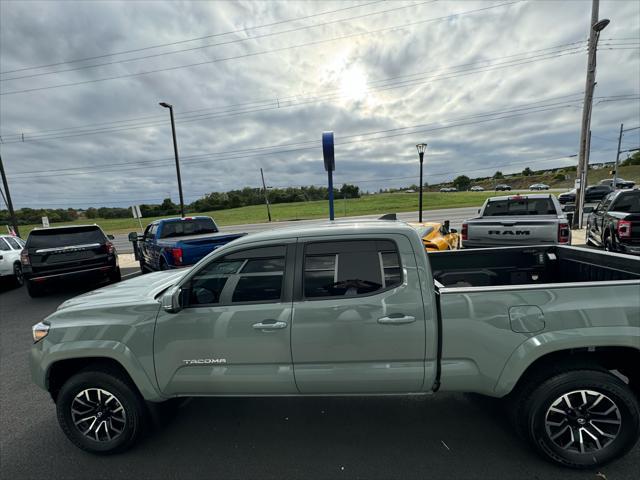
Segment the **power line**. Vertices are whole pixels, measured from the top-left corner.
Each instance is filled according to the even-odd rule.
[[[438,0],[427,0],[416,4],[406,5],[376,12],[372,12],[342,19],[334,20],[307,26],[303,26],[277,32],[273,32],[211,44],[187,48],[168,52],[164,52],[137,57],[120,60],[116,60],[97,64],[80,66],[62,70],[58,70],[50,72],[43,72],[13,77],[5,79],[0,79],[0,81],[8,81],[31,78],[100,67],[123,63],[128,63],[138,61],[197,50],[222,46],[281,35],[334,24],[359,19],[414,7],[436,2]]]
[[[385,0],[377,0],[370,2],[318,13],[305,16],[292,18],[261,25],[208,35],[168,43],[160,44],[134,49],[81,58],[72,60],[67,60],[49,64],[27,67],[0,72],[0,75],[4,74],[13,73],[29,70],[33,70],[57,66],[65,64],[76,63],[114,56],[144,51],[171,46],[222,36],[239,33],[245,33],[249,31],[278,25],[311,18],[363,7],[379,3]]]
[[[525,160],[496,165],[492,165],[473,169],[465,169],[466,172],[472,172],[490,170],[517,165],[530,165],[534,166],[540,163],[569,159],[577,157],[577,154],[550,157],[543,159]],[[373,179],[349,179],[336,181],[336,184],[357,184],[387,181],[405,180],[416,179],[415,175],[410,176],[377,178]],[[123,204],[129,205],[132,203],[154,201],[161,201],[168,197],[164,194],[157,195],[159,196],[140,198],[130,198],[120,201],[109,201],[104,205],[108,205]],[[86,205],[94,200],[98,200],[102,197],[84,197],[89,199],[83,202],[46,202],[50,205]],[[319,187],[327,186],[323,183],[316,184],[296,185],[279,185],[274,187],[279,189],[294,188],[301,188],[314,186]],[[428,177],[440,177],[459,173],[459,171],[447,171],[445,172],[439,172],[429,173]],[[189,196],[199,199],[204,196],[215,192],[210,191],[191,195]],[[31,205],[40,204],[40,202],[32,202],[22,205]],[[606,151],[602,150],[595,153],[603,153]],[[252,188],[259,189],[259,187],[249,187]]]
[[[476,65],[489,62],[493,62],[501,60],[553,50],[560,50],[557,52],[549,52],[548,55],[556,54],[566,52],[572,53],[573,48],[578,49],[579,53],[579,47],[568,48],[563,48],[578,45],[583,46],[587,44],[585,40],[581,40],[552,46],[540,49],[533,50],[497,57],[489,58],[473,62],[446,67],[436,68],[435,70],[425,71],[385,78],[368,82],[374,84],[387,81],[415,76],[423,75],[441,70],[452,69]],[[124,123],[129,123],[149,119],[154,119],[165,118],[158,115],[147,115],[147,116],[96,123],[73,127],[68,127],[30,132],[24,130],[10,134],[5,133],[5,138],[14,137],[20,138],[22,134],[27,133],[27,139],[40,136],[49,133],[77,130],[100,126]],[[223,108],[230,108],[242,106],[249,106],[263,104],[274,105],[276,102],[276,98],[271,97],[264,99],[227,105],[219,107],[210,107],[184,111],[176,113],[176,117],[187,116],[191,113],[207,111],[213,111]],[[277,97],[278,103],[301,98],[301,95],[290,95],[292,96]],[[525,60],[541,56],[540,55],[517,60]],[[493,65],[488,65],[485,67],[490,67]],[[163,120],[162,124],[167,123]],[[145,126],[150,124],[142,124]]]
[[[181,69],[227,61],[258,56],[270,53],[276,53],[299,48],[317,45],[329,42],[337,41],[361,36],[393,31],[417,25],[444,20],[489,10],[506,6],[510,6],[526,0],[516,0],[503,3],[466,11],[445,16],[421,20],[385,28],[349,34],[341,36],[273,49],[226,57],[200,62],[133,73],[69,83],[4,92],[0,94],[5,96],[66,87],[82,85],[118,79],[134,77],[156,73]]]
[[[546,106],[551,102],[559,100],[563,100],[575,102],[579,99],[573,97],[582,96],[579,91],[575,93],[552,97],[548,97],[547,99],[524,103],[507,109],[503,108],[456,118],[449,121],[458,121],[520,111],[532,108],[536,108]],[[262,146],[192,155],[181,157],[185,160],[220,155],[224,156],[232,154],[244,155],[253,152],[259,152],[264,153],[265,150],[305,146],[306,145],[320,145],[320,140],[305,141],[283,144]],[[355,134],[342,136],[338,139],[346,139],[369,135],[394,132],[407,129],[424,127],[434,125],[433,123],[415,125]],[[50,170],[42,170],[22,172],[14,172],[11,176],[17,176],[42,173],[53,173],[72,170],[80,170],[87,167],[71,167],[73,168],[62,169],[58,168]],[[173,160],[171,156],[160,159],[156,159],[137,162],[133,162],[133,164],[145,164],[156,163],[159,161],[165,161]],[[110,168],[121,165],[125,166],[132,165],[132,162],[124,162],[120,163],[113,163],[103,168]],[[557,102],[550,105],[557,105]],[[625,99],[628,95],[622,97]],[[94,170],[102,170],[97,168]]]
[[[455,78],[462,76],[508,68],[579,53],[585,49],[581,46],[525,57],[496,64],[473,67],[451,72],[424,76],[427,72],[422,72],[372,81],[373,86],[369,87],[366,92],[369,93],[419,85],[427,82]],[[247,104],[252,104],[270,102],[257,108],[231,110],[193,115],[187,115],[183,113],[178,122],[183,123],[213,119],[294,107],[318,102],[327,101],[341,97],[340,89],[332,92],[305,99],[298,96],[284,97],[278,100],[277,105],[275,99],[250,102]],[[17,134],[5,135],[4,144],[54,140],[80,136],[108,133],[165,125],[165,120],[159,120],[155,122],[136,124],[118,125],[90,130],[85,130],[91,126],[70,127],[67,134],[63,129],[52,130],[48,133],[35,132],[23,138],[23,134]],[[497,57],[476,62],[441,68],[434,71],[446,69],[452,70],[501,60],[505,57]],[[516,54],[522,56],[557,47],[549,48]],[[407,79],[389,83],[390,80],[403,79]],[[408,78],[422,75],[422,78]],[[510,55],[506,57],[514,57],[516,55]],[[77,133],[72,132],[77,129]]]
[[[378,133],[395,131],[405,129],[413,129],[410,131],[400,132],[368,139],[359,139],[348,141],[342,141],[336,144],[341,145],[381,140],[406,135],[412,135],[429,132],[484,123],[499,120],[512,118],[575,106],[577,101],[563,102],[551,106],[547,105],[537,107],[532,111],[523,111],[493,118],[487,118],[480,120],[459,123],[457,124],[434,127],[425,129],[414,130],[417,126],[404,127],[382,131],[364,133],[347,136],[343,138],[369,136]],[[317,145],[286,150],[277,150],[266,152],[262,152],[255,155],[236,155],[214,159],[198,160],[182,163],[190,165],[251,158],[255,157],[260,158],[269,155],[279,154],[303,151],[314,150],[318,148],[319,142],[315,142]],[[31,181],[35,177],[45,176],[48,178],[62,176],[89,175],[93,171],[83,171],[85,172],[65,173],[56,173],[44,175],[32,175],[28,178],[22,179],[20,178],[15,181]],[[101,173],[129,171],[149,168],[146,166],[137,166],[139,167],[119,168],[114,170],[100,169],[93,169]],[[157,163],[153,166],[166,166],[162,163]]]

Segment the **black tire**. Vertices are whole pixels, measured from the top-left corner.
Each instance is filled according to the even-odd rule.
[[[34,298],[42,296],[43,292],[43,290],[42,286],[37,284],[30,280],[26,280],[25,284],[26,282],[27,291],[30,297]]]
[[[615,252],[616,251],[611,237],[609,234],[605,234],[605,237],[603,243],[603,247],[605,251],[611,252]]]
[[[85,370],[71,377],[62,387],[58,395],[56,404],[58,421],[67,438],[77,447],[88,452],[96,454],[111,454],[121,452],[131,447],[142,432],[146,414],[144,401],[134,386],[117,371],[101,370]],[[90,425],[88,434],[84,434],[81,428],[86,426],[91,420],[79,423],[76,427],[72,411],[72,406],[78,407],[78,403],[74,403],[78,398],[88,405],[94,405],[88,400],[98,398],[93,392],[102,391],[102,398],[113,396],[117,402],[110,401],[109,405],[116,405],[115,409],[111,406],[111,410],[122,409],[115,413],[113,411],[104,413],[93,410],[88,410],[88,418],[96,418],[92,413],[104,415],[100,418],[113,418],[124,411],[123,419],[110,424],[122,429],[119,434],[112,430],[113,438],[106,438],[107,426],[107,420],[103,421],[105,426],[101,429],[101,423],[91,431]],[[88,392],[89,397],[84,396],[83,392]],[[91,434],[99,438],[90,438]]]
[[[640,435],[640,406],[637,398],[626,384],[607,371],[593,370],[574,370],[555,375],[542,382],[533,382],[526,394],[521,395],[515,418],[518,428],[541,455],[547,459],[562,466],[580,469],[598,467],[624,455],[634,446]],[[610,415],[616,415],[613,422],[602,423],[602,419],[609,420],[599,409],[608,409],[611,404],[617,408]],[[598,427],[613,438],[598,434],[596,427]],[[583,400],[589,408],[575,407]],[[599,443],[592,440],[590,432],[595,433]],[[580,435],[584,436],[582,444],[578,441]],[[581,408],[580,413],[565,414],[565,412],[576,412]],[[570,400],[563,399],[564,395],[569,395]]]
[[[13,274],[13,283],[15,287],[21,287],[25,283],[21,265],[20,263],[16,263],[15,265],[14,263]]]
[[[115,283],[120,282],[122,278],[121,275],[121,271],[119,267],[117,267],[114,271],[109,274],[109,282],[111,283]]]
[[[149,271],[146,266],[145,262],[141,259],[139,261],[140,266],[141,274],[145,274],[149,272]]]

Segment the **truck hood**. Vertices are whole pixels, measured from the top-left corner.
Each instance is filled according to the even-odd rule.
[[[159,293],[178,282],[190,269],[185,269],[155,272],[143,275],[111,285],[77,296],[62,303],[57,310],[64,310],[72,308],[78,308],[82,309],[108,307],[126,304],[140,304],[154,299]]]

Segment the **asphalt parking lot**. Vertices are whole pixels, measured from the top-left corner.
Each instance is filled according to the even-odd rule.
[[[187,402],[165,418],[161,426],[130,451],[116,456],[100,457],[85,453],[70,445],[57,424],[54,405],[47,394],[31,383],[28,367],[28,352],[31,344],[30,327],[53,311],[59,303],[88,289],[66,285],[41,298],[29,299],[25,289],[0,288],[0,479],[98,479],[103,478],[172,479],[287,478],[472,479],[636,479],[640,462],[640,445],[622,459],[597,471],[577,472],[556,467],[541,459],[516,437],[507,422],[500,402],[464,394],[439,394],[432,397],[386,397],[286,398],[252,399],[247,398],[195,399]],[[125,275],[138,273],[132,268],[122,271]]]

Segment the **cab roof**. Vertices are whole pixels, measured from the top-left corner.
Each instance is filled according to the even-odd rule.
[[[244,243],[251,243],[259,241],[267,241],[298,237],[329,236],[335,236],[361,234],[378,234],[407,233],[412,235],[416,235],[416,230],[405,222],[389,220],[359,220],[357,221],[329,221],[312,225],[289,226],[256,233],[252,233],[238,239],[234,240],[233,244],[238,245]]]

